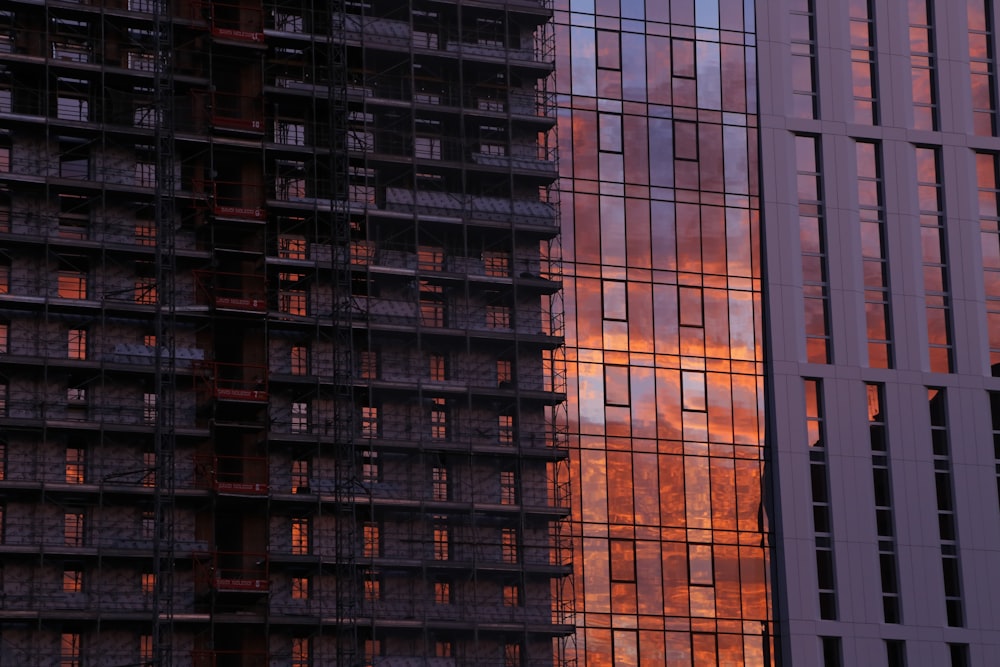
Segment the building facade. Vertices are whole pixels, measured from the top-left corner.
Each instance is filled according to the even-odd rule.
[[[574,485],[573,526],[576,539],[577,655],[580,665],[763,665],[773,659],[773,622],[769,600],[769,536],[764,509],[763,380],[756,76],[753,4],[741,2],[616,2],[559,2],[557,26],[560,151],[570,428]]]
[[[776,545],[775,616],[780,618],[787,664],[923,666],[992,664],[998,658],[997,580],[992,571],[1000,546],[996,464],[997,385],[997,158],[996,5],[989,0],[825,3],[802,0],[758,3],[761,142],[768,332],[769,419]]]
[[[885,665],[895,667],[992,664],[1000,653],[993,565],[1000,548],[1000,285],[1000,151],[993,0],[697,0],[228,0],[9,0],[0,14],[0,664],[67,666],[149,664],[201,667],[360,665]]]
[[[482,2],[109,0],[101,2],[4,2],[0,7],[0,432],[2,603],[0,607],[0,665],[191,665],[195,667],[405,664],[567,665],[565,638],[572,634],[568,476],[557,219],[552,9],[537,1]]]

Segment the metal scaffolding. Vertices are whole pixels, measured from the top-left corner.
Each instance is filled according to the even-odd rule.
[[[556,177],[552,7],[539,0],[468,2],[461,0],[94,0],[77,3],[11,1],[0,13],[0,222],[0,512],[4,605],[0,612],[0,663],[193,667],[409,664],[488,666],[571,664],[564,645],[573,632],[569,498]]]

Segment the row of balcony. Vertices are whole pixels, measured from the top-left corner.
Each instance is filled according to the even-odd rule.
[[[469,534],[476,542],[458,541],[453,534],[454,524],[442,524],[420,542],[419,536],[409,535],[403,544],[387,539],[378,547],[370,544],[358,545],[352,550],[355,561],[371,568],[384,568],[402,571],[425,568],[448,572],[489,571],[541,575],[563,571],[572,561],[571,539],[557,523],[522,534],[516,543],[503,541],[499,530],[491,531],[491,541],[483,534]],[[286,566],[332,565],[345,555],[331,544],[325,547],[311,546],[309,537],[300,537],[298,542],[294,541],[284,546],[271,545],[267,551],[213,551],[206,540],[175,537],[172,547],[176,559],[192,560],[199,589],[205,591],[267,593],[270,588],[271,568],[282,569]],[[39,519],[28,523],[6,518],[0,553],[11,559],[18,554],[32,556],[43,554],[56,558],[147,559],[154,547],[153,539],[130,536],[117,529],[108,534],[83,527],[71,527],[69,521],[85,515],[68,513],[65,528]]]
[[[359,458],[347,497],[358,502],[373,502],[384,509],[420,510],[464,513],[471,510],[501,516],[523,511],[535,515],[558,515],[569,509],[569,485],[557,472],[558,468],[537,464],[532,468],[526,466],[521,475],[500,472],[501,463],[489,466],[485,463],[474,471],[464,471],[464,482],[446,480],[428,485],[429,469],[416,467],[405,456],[391,462],[368,451]],[[286,501],[327,502],[337,493],[336,481],[332,476],[312,474],[285,461],[280,467],[265,457],[197,454],[177,457],[172,486],[179,491],[210,490],[221,496],[269,497]],[[7,491],[40,491],[63,494],[102,493],[151,493],[157,483],[155,462],[147,453],[145,461],[136,460],[131,468],[119,460],[80,460],[52,462],[41,468],[39,460],[27,460],[11,448],[4,465],[0,488]]]

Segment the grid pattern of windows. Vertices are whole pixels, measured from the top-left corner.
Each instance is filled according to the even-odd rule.
[[[830,362],[829,303],[829,289],[821,167],[820,138],[810,135],[795,136],[799,225],[802,261],[805,335],[807,362],[824,364]]]
[[[819,601],[820,618],[827,620],[837,620],[837,602],[833,544],[833,533],[827,461],[822,385],[819,379],[806,379],[804,383],[807,433],[807,443],[809,447],[810,475]]]
[[[952,342],[950,294],[942,175],[939,149],[918,146],[915,150],[917,171],[917,191],[919,211],[924,292],[930,367],[932,372],[949,373],[952,369]]]
[[[938,130],[938,104],[933,5],[933,0],[912,0],[908,3],[909,18],[910,64],[911,68],[913,112],[913,128],[921,130]]]
[[[939,533],[940,538],[947,624],[952,627],[964,627],[964,616],[958,547],[958,541],[955,511],[947,412],[947,395],[944,388],[929,387],[928,392],[928,403],[930,415],[930,422]]]
[[[967,0],[969,57],[973,129],[974,133],[981,136],[992,136],[996,130],[996,86],[993,36],[994,28],[994,0]]]
[[[880,143],[856,142],[859,211],[868,357],[868,366],[880,368],[891,368],[893,364],[891,340],[892,336],[888,263],[886,247],[884,193],[881,147]]]
[[[883,620],[887,623],[901,623],[901,612],[898,567],[888,445],[888,438],[885,411],[884,386],[879,384],[866,384],[869,436],[872,460],[875,512],[883,607]]]
[[[792,115],[803,118],[816,118],[818,111],[818,90],[816,74],[816,20],[814,0],[795,0],[790,4],[791,10],[790,17],[791,75],[793,98]]]
[[[879,116],[877,86],[877,74],[874,9],[872,0],[853,0],[849,5],[851,58],[854,122],[861,124],[874,125],[879,122]]]

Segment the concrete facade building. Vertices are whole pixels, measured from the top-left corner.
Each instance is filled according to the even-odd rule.
[[[772,523],[775,534],[775,617],[780,619],[784,664],[924,666],[994,664],[1000,655],[997,576],[993,572],[1000,547],[995,431],[998,426],[997,305],[997,156],[996,5],[989,0],[884,2],[877,0],[830,2],[758,2],[762,198],[768,331],[769,441],[774,495]]]

